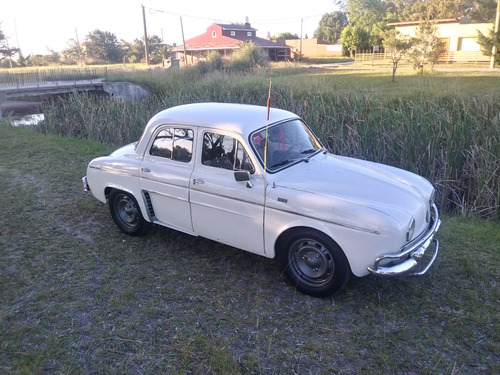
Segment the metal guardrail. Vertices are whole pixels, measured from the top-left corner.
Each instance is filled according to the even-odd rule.
[[[102,68],[63,69],[51,69],[4,71],[0,71],[0,87],[5,87],[19,88],[23,86],[33,86],[38,87],[46,85],[53,85],[58,82],[85,81],[83,80],[94,81],[108,78],[107,77],[107,67]]]

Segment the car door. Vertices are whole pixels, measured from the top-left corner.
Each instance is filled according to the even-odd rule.
[[[140,167],[141,187],[149,207],[149,213],[154,222],[188,233],[193,233],[189,199],[189,186],[194,164],[193,152],[195,128],[191,127],[166,125],[158,128],[153,135]]]
[[[264,253],[263,232],[264,192],[264,181],[262,175],[255,172],[254,162],[249,158],[249,154],[238,137],[232,134],[207,129],[198,133],[198,149],[202,151],[198,153],[196,166],[191,177],[191,191],[190,196],[193,228],[196,233],[204,237],[255,253]],[[249,181],[236,181],[235,172],[248,176]]]

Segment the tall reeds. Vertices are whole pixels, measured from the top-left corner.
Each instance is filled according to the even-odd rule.
[[[205,73],[192,68],[175,73],[159,71],[140,71],[126,77],[116,77],[117,80],[131,80],[149,87],[156,94],[153,98],[140,102],[119,102],[103,96],[76,94],[49,104],[45,110],[46,120],[42,127],[43,131],[76,137],[88,138],[108,143],[119,144],[137,140],[150,117],[155,113],[168,107],[184,103],[214,101],[265,105],[269,73],[273,75],[272,106],[296,112],[311,126],[333,153],[384,163],[412,171],[428,178],[437,188],[439,205],[444,212],[456,212],[481,216],[500,220],[500,98],[493,96],[427,95],[422,92],[401,97],[379,95],[355,89],[336,93],[335,83],[321,84],[308,83],[301,76],[299,88],[294,75],[269,72],[251,75],[217,72]]]

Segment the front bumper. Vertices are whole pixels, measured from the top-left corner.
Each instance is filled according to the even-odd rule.
[[[88,176],[85,176],[82,178],[83,190],[86,192],[90,191],[90,188],[88,184],[87,177]]]
[[[425,274],[434,262],[438,254],[439,248],[439,241],[433,237],[440,228],[441,223],[437,208],[434,204],[432,209],[433,215],[433,221],[428,230],[415,243],[411,243],[408,247],[403,249],[400,253],[383,255],[377,258],[373,266],[368,267],[368,271],[373,274],[381,276],[413,275],[418,276]]]

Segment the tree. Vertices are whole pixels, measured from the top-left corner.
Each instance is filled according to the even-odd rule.
[[[12,68],[12,57],[21,51],[17,48],[10,48],[8,42],[7,36],[4,33],[2,29],[0,29],[0,61],[1,63],[4,59],[8,59],[10,68]]]
[[[148,41],[150,60],[151,64],[159,64],[163,62],[168,56],[168,47],[165,45],[160,37],[156,35],[148,36]],[[165,49],[166,46],[166,51]]]
[[[452,18],[469,18],[475,22],[490,22],[494,20],[497,0],[403,0],[384,0],[387,7],[386,12],[386,17],[388,22],[407,21],[425,21]]]
[[[419,69],[422,74],[425,66],[426,65],[430,65],[432,71],[434,65],[438,60],[440,53],[444,52],[444,43],[439,40],[436,26],[430,22],[426,22],[421,22],[418,28],[416,29],[413,47],[409,55],[415,69]]]
[[[494,31],[493,29],[490,29],[487,36],[478,31],[478,38],[477,43],[480,45],[481,51],[485,56],[490,56],[492,55]],[[500,51],[500,31],[497,35],[497,51]],[[495,64],[500,64],[500,53],[495,54]]]
[[[471,0],[427,0],[425,1],[413,1],[413,4],[409,5],[410,20],[421,20],[425,21],[452,18],[460,18],[465,16],[467,9],[470,6]]]
[[[356,27],[364,30],[367,35],[368,46],[373,46],[380,45],[382,40],[380,33],[384,30],[387,23],[387,16],[388,2],[381,0],[347,0],[347,12],[350,26]]]
[[[402,58],[411,48],[413,44],[412,39],[408,36],[401,34],[397,29],[391,29],[382,33],[383,40],[383,44],[386,52],[390,54],[393,66],[392,71],[392,81],[395,82],[395,75],[399,62]]]
[[[297,34],[293,34],[289,32],[283,32],[279,34],[272,37],[271,39],[275,41],[279,40],[280,39],[284,40],[295,39],[299,39],[299,37]]]
[[[473,6],[467,9],[467,15],[472,21],[485,23],[490,22],[495,22],[495,16],[497,4],[497,0],[477,0],[473,2]]]
[[[340,38],[343,30],[348,24],[347,13],[340,11],[335,12],[329,13],[324,14],[321,19],[317,28],[314,33],[314,37],[317,38],[328,41],[330,43],[336,43]]]
[[[341,38],[345,55],[353,55],[356,50],[363,49],[367,49],[369,46],[369,33],[362,28],[358,26],[351,26],[349,25],[342,31]]]
[[[154,64],[158,64],[169,57],[170,53],[170,49],[167,45],[163,43],[160,37],[156,35],[148,36],[148,42],[150,62]],[[124,56],[125,60],[129,63],[139,63],[145,59],[145,47],[143,38],[138,39],[134,39],[133,43],[128,43],[122,40],[122,44],[124,52]]]
[[[124,51],[124,62],[132,63],[138,63],[145,58],[145,49],[143,37],[139,39],[135,39],[132,43],[125,42],[127,41],[122,40],[122,44]]]
[[[121,62],[123,54],[122,50],[115,35],[111,32],[96,30],[87,35],[83,44],[88,58],[95,61],[104,61],[112,63]]]
[[[67,62],[71,62],[75,63],[82,64],[85,56],[85,52],[80,45],[75,39],[70,39],[68,42],[68,47],[62,51],[62,55],[65,61]]]

